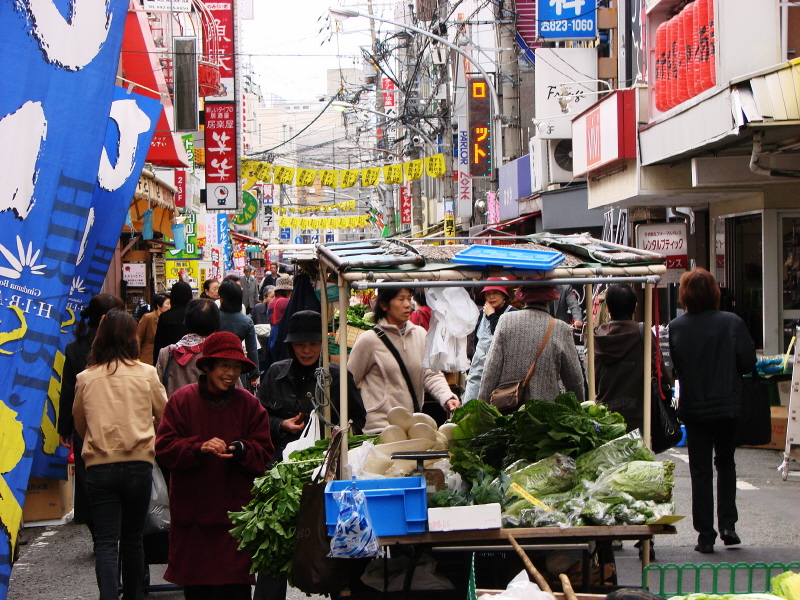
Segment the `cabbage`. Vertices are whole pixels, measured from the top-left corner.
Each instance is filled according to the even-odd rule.
[[[787,571],[771,579],[771,589],[774,594],[788,600],[800,600],[800,574],[791,571]]]
[[[625,498],[624,493],[638,500],[652,500],[656,502],[666,502],[671,499],[674,482],[673,472],[675,464],[671,461],[633,461],[623,464],[600,477],[593,488],[594,496],[606,502],[619,503],[614,501],[615,498]]]

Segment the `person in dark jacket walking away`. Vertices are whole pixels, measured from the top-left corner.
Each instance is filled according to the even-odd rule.
[[[179,281],[172,286],[170,296],[171,308],[160,315],[153,344],[153,355],[152,364],[156,364],[161,348],[177,342],[187,333],[184,323],[185,314],[188,303],[192,300],[192,287],[187,283]]]
[[[629,284],[615,284],[608,287],[605,298],[611,321],[595,329],[595,382],[597,401],[607,406],[609,410],[620,413],[624,418],[628,432],[638,429],[643,432],[644,404],[644,353],[643,326],[632,319],[637,306],[636,293]],[[656,374],[656,338],[651,334],[653,340],[652,351],[652,374]],[[666,380],[666,369],[662,366],[662,384],[667,387],[671,387],[671,382]]]
[[[679,417],[686,427],[692,492],[693,525],[698,534],[698,543],[694,549],[702,553],[713,553],[717,534],[714,525],[714,466],[717,474],[717,521],[720,537],[726,546],[741,544],[735,528],[738,517],[736,500],[735,432],[741,404],[743,375],[754,371],[756,361],[755,346],[743,320],[735,314],[719,311],[720,291],[715,279],[708,271],[699,268],[683,274],[680,280],[679,303],[686,313],[670,322],[670,348],[676,376],[680,383]]]
[[[227,331],[235,334],[240,340],[244,342],[247,350],[247,358],[257,366],[259,361],[255,328],[252,320],[249,316],[242,313],[242,290],[238,283],[231,281],[224,281],[220,286],[220,324],[219,331]],[[259,378],[259,372],[257,367],[254,372],[250,374],[249,380],[250,386],[257,386]]]

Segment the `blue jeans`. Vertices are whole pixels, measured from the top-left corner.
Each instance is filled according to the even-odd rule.
[[[119,600],[119,581],[118,562],[120,552],[122,556],[122,587],[124,600],[143,600],[142,583],[144,568],[143,531],[149,506],[152,482],[152,466],[149,462],[137,461],[88,466],[86,475],[90,508],[94,524],[95,537],[96,577],[101,600]]]

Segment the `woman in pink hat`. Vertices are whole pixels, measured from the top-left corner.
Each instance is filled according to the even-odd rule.
[[[479,292],[479,297],[485,300],[474,334],[475,338],[475,349],[471,361],[463,398],[465,402],[478,397],[486,357],[489,351],[494,333],[501,315],[516,309],[509,304],[511,288],[495,285],[487,285]],[[508,281],[508,277],[490,277],[487,281]]]
[[[251,555],[238,550],[238,542],[230,535],[231,523],[227,512],[239,511],[251,501],[254,478],[263,475],[273,453],[268,414],[256,397],[235,385],[241,374],[253,372],[257,368],[244,354],[240,339],[231,332],[216,332],[205,339],[202,356],[195,361],[202,373],[198,382],[184,386],[171,395],[156,437],[156,453],[161,464],[170,469],[170,506],[169,557],[164,579],[184,586],[186,600],[219,598],[250,600],[250,587],[256,580],[250,573]]]

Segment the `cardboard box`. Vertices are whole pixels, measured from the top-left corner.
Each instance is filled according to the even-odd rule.
[[[771,416],[772,438],[769,444],[758,446],[746,446],[746,447],[767,449],[785,451],[788,419],[788,406],[771,406]]]
[[[479,529],[501,529],[501,508],[499,503],[483,505],[439,508],[428,508],[428,531],[449,531]]]
[[[71,480],[61,480],[30,477],[28,484],[25,502],[23,509],[23,521],[29,522],[62,519],[73,508],[72,485]]]

